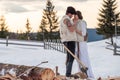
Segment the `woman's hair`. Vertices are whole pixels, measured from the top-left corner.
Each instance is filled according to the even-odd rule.
[[[82,13],[80,11],[76,11],[76,15],[77,15],[79,19],[83,19]]]

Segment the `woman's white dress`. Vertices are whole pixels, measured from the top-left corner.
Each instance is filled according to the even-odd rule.
[[[88,78],[94,78],[94,77],[91,66],[89,57],[88,52],[87,42],[85,41],[79,41],[79,58],[88,68],[87,72]],[[82,31],[81,29],[82,32],[82,36],[85,36],[87,31],[86,27],[87,29],[87,25],[85,21],[81,20],[81,26],[77,26],[80,27],[81,27]],[[78,54],[78,50],[76,46],[76,54]],[[81,67],[79,67],[79,71],[81,71],[80,68]],[[79,66],[79,62],[78,65]]]

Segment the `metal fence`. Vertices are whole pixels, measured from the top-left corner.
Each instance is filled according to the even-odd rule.
[[[66,53],[66,50],[65,50],[63,45],[61,41],[59,40],[61,39],[57,39],[51,40],[52,39],[48,39],[44,40],[44,49],[47,49],[59,51],[65,53]]]
[[[114,40],[114,44],[113,45],[110,41],[108,42],[104,42],[108,44],[106,47],[106,49],[112,50],[114,55],[120,55],[120,36],[117,36],[117,39],[115,36]]]
[[[5,44],[6,46],[13,45],[17,45],[30,46],[40,47],[44,47],[44,46],[43,42],[30,40],[19,40],[11,39],[5,38],[7,39],[0,38],[0,44]]]
[[[115,43],[114,42],[113,48],[114,46],[114,50],[112,51],[114,51],[114,55],[118,55],[119,54],[120,56],[120,46]]]
[[[5,38],[3,39],[4,38],[0,38],[0,44],[5,44],[7,46],[12,45],[16,45],[29,46],[42,47],[45,49],[55,50],[63,53],[66,53],[66,50],[65,50],[63,45],[61,41],[59,40],[61,39],[51,39],[53,40],[49,39],[45,39],[44,41],[40,41],[26,40],[21,40],[9,39],[7,36],[5,40]]]

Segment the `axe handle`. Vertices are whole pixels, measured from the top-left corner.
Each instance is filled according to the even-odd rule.
[[[39,64],[28,69],[16,77],[19,77],[23,75],[29,71],[30,71],[35,68],[44,63],[48,63],[48,61],[44,61]]]
[[[85,63],[84,65],[78,58],[78,57],[75,56],[63,43],[65,49],[73,56],[84,69],[86,69]]]

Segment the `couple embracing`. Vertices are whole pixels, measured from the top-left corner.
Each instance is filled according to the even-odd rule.
[[[72,6],[68,6],[70,7],[67,7],[66,13],[62,18],[60,24],[60,34],[61,40],[66,47],[75,55],[77,55],[77,56],[80,60],[81,61],[85,64],[88,69],[87,72],[88,78],[94,78],[91,67],[88,54],[87,45],[87,25],[85,21],[83,19],[82,13],[80,11],[76,11]],[[66,69],[66,77],[70,77],[71,76],[71,72],[73,68],[72,67],[74,59],[74,58],[67,50]],[[80,67],[82,66],[80,65],[79,64],[78,62],[79,71],[81,71]]]

